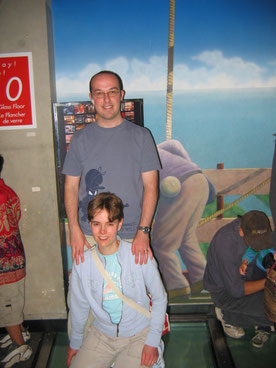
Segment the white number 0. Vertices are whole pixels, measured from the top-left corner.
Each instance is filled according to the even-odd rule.
[[[15,77],[14,77],[10,79],[7,85],[6,90],[6,94],[7,98],[11,101],[16,101],[20,96],[22,92],[22,83],[20,79],[21,78]],[[17,94],[13,99],[10,95],[10,86],[13,81],[17,81],[18,83],[19,89]]]

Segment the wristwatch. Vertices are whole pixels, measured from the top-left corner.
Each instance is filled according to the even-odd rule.
[[[140,230],[144,232],[145,234],[149,234],[151,230],[151,228],[147,226],[138,226],[138,230]]]

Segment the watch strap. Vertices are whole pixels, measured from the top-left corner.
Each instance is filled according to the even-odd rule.
[[[148,226],[140,226],[139,224],[138,229],[139,230],[140,230],[147,234],[149,234],[151,230],[152,229]]]

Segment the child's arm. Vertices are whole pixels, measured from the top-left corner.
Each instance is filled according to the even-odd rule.
[[[276,262],[276,248],[274,251],[274,259]]]
[[[247,268],[247,265],[257,256],[258,252],[254,251],[252,248],[248,247],[245,253],[242,258],[242,262],[239,268],[239,273],[244,276],[245,276]]]
[[[239,271],[241,275],[245,276],[248,263],[248,260],[244,259],[241,264],[239,268]]]

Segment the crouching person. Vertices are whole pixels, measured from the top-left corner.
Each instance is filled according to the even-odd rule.
[[[134,367],[153,367],[160,358],[158,354],[165,317],[167,302],[167,296],[155,260],[150,260],[145,264],[136,264],[135,259],[131,251],[131,244],[121,240],[117,234],[123,223],[123,203],[116,195],[109,193],[100,193],[89,202],[88,209],[88,217],[96,244],[94,248],[85,251],[85,261],[78,264],[74,263],[71,278],[71,307],[70,311],[72,328],[67,365],[73,368],[109,368],[113,363],[115,368]],[[94,319],[87,336],[83,340],[84,327],[91,307]],[[150,293],[152,305],[149,315],[150,303],[148,293]]]

